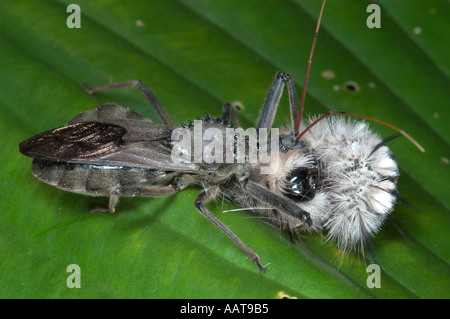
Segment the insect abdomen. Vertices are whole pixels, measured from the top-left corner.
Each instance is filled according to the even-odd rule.
[[[68,163],[53,162],[46,160],[35,159],[32,164],[32,171],[35,176],[42,181],[67,191],[95,196],[109,196],[112,191],[121,188],[125,188],[129,186],[160,180],[165,175],[164,171],[151,169],[122,167],[89,165]]]

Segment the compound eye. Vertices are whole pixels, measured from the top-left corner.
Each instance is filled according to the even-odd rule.
[[[286,196],[293,200],[298,201],[307,201],[312,200],[315,196],[317,185],[318,174],[316,168],[312,168],[300,167],[302,168],[297,168],[290,172],[286,177],[286,179],[281,189],[282,193]]]

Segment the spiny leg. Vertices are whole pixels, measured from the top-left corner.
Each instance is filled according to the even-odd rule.
[[[220,192],[220,188],[217,186],[212,186],[207,189],[203,190],[198,196],[195,202],[195,206],[201,213],[218,227],[234,241],[247,255],[258,267],[263,274],[266,269],[260,264],[258,255],[252,251],[234,234],[222,223],[207,210],[204,206],[207,202],[217,196]]]
[[[170,119],[170,118],[161,105],[152,91],[142,82],[137,80],[130,81],[121,83],[117,83],[105,85],[90,87],[83,83],[83,85],[88,93],[91,94],[96,91],[101,90],[126,87],[135,86],[141,91],[154,108],[163,122],[165,124],[171,128],[175,127]]]

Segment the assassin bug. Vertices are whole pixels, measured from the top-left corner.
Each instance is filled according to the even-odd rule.
[[[277,73],[268,93],[255,129],[271,129],[284,86],[287,86],[291,115],[291,128],[284,130],[279,138],[272,138],[270,145],[258,135],[256,149],[258,153],[264,149],[278,154],[270,164],[270,170],[263,175],[260,170],[266,163],[248,161],[249,153],[244,153],[244,162],[237,161],[235,148],[232,154],[233,161],[195,162],[192,152],[186,152],[185,161],[174,161],[173,155],[185,152],[173,134],[181,129],[189,136],[188,145],[200,143],[200,152],[204,151],[210,144],[196,139],[195,130],[200,128],[201,137],[209,130],[216,132],[215,139],[227,144],[223,137],[237,129],[230,124],[231,119],[240,127],[233,106],[228,103],[223,106],[221,117],[212,117],[208,115],[177,128],[149,88],[139,81],[135,81],[88,88],[89,93],[99,90],[131,86],[137,86],[156,110],[163,124],[158,124],[133,111],[116,104],[109,103],[75,116],[67,125],[41,133],[21,143],[20,152],[33,158],[32,171],[38,179],[67,191],[88,195],[109,197],[108,212],[114,212],[120,196],[166,196],[174,194],[191,185],[199,184],[205,186],[195,201],[195,206],[201,213],[229,236],[264,273],[265,269],[261,264],[258,255],[250,249],[222,223],[204,207],[206,203],[221,194],[243,207],[248,207],[288,232],[292,238],[295,232],[327,230],[329,238],[335,239],[342,250],[351,250],[368,244],[369,239],[377,233],[386,217],[391,213],[398,196],[396,186],[399,173],[395,157],[385,144],[391,139],[383,140],[369,129],[366,124],[328,116],[337,113],[368,119],[391,127],[420,147],[414,140],[401,130],[387,123],[369,117],[334,110],[316,119],[303,120],[302,115],[309,72],[325,2],[321,8],[307,70],[299,109],[292,77],[285,73]],[[248,147],[251,139],[235,134],[234,141]]]

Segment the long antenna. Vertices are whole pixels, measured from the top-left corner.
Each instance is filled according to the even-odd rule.
[[[363,118],[386,126],[392,129],[397,131],[404,136],[416,146],[420,151],[425,152],[425,149],[415,140],[408,134],[404,131],[397,127],[393,125],[375,118],[357,114],[342,111],[332,110],[323,115],[317,119],[312,123],[302,132],[297,136],[297,141],[308,131],[315,125],[322,120],[327,117],[333,114],[343,114],[349,116]],[[303,112],[307,85],[315,46],[318,36],[321,20],[326,2],[326,0],[323,1],[316,28],[312,46],[308,63],[307,68],[304,85],[303,87],[301,101],[299,110],[299,114],[295,128],[295,132],[299,132],[299,130]]]
[[[320,121],[329,116],[333,114],[343,114],[348,116],[357,117],[372,121],[381,124],[390,128],[397,131],[404,136],[414,144],[420,151],[425,152],[425,149],[415,140],[408,134],[404,131],[397,127],[391,124],[372,117],[367,116],[343,111],[332,110],[321,116],[313,122],[304,130],[298,135],[297,140],[298,140],[308,131],[315,125]]]
[[[316,28],[313,42],[307,67],[307,68],[304,85],[303,87],[301,101],[299,112],[299,114],[296,125],[295,129],[295,133],[299,131],[300,124],[301,122],[305,99],[306,93],[307,84],[309,76],[310,69],[311,67],[313,54],[319,31],[320,24],[326,1],[327,0],[324,0],[322,4],[321,10],[319,16]]]

